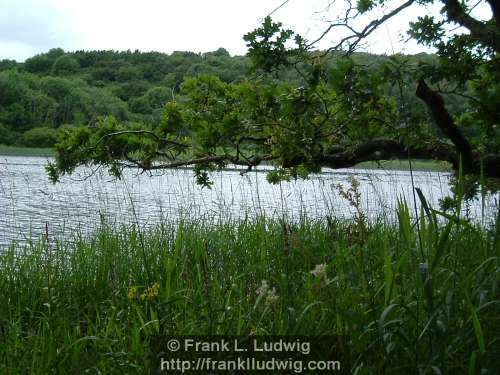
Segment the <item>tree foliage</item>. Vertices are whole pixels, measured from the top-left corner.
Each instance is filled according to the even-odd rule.
[[[215,74],[227,82],[241,80],[248,69],[249,61],[247,57],[231,56],[223,49],[204,54],[177,52],[170,55],[158,53],[99,51],[86,51],[66,52],[61,49],[53,49],[48,52],[28,59],[23,63],[7,60],[0,61],[0,120],[10,136],[0,137],[0,142],[27,146],[23,133],[33,128],[57,128],[64,124],[83,125],[94,125],[101,116],[114,116],[122,122],[142,122],[149,125],[160,121],[162,111],[167,101],[176,96],[185,75],[208,73]]]
[[[57,140],[58,134],[57,130],[52,128],[42,127],[34,128],[27,131],[23,134],[23,142],[26,146],[31,147],[53,147]]]

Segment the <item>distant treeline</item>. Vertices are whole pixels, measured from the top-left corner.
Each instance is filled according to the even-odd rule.
[[[220,49],[214,52],[202,54],[187,52],[175,52],[169,55],[155,52],[80,51],[68,53],[61,49],[53,49],[48,52],[28,59],[22,64],[8,59],[0,61],[0,143],[29,146],[51,146],[55,141],[60,127],[92,123],[100,116],[113,115],[124,121],[154,122],[158,120],[165,102],[172,99],[178,91],[184,77],[202,74],[214,74],[229,82],[241,80],[247,73],[250,63],[246,57],[231,57],[226,50]]]
[[[248,77],[251,66],[250,58],[243,56],[232,56],[223,48],[208,53],[176,52],[169,54],[154,52],[124,51],[86,51],[66,52],[60,48],[27,59],[23,64],[9,59],[0,61],[0,144],[43,147],[50,147],[55,143],[60,129],[65,127],[93,123],[101,116],[112,115],[124,122],[158,123],[164,106],[167,101],[178,98],[179,88],[185,77],[206,74],[214,75],[226,82],[240,82]],[[284,82],[300,85],[300,75],[291,68],[278,78]],[[356,59],[366,64],[375,64],[389,57],[357,53]],[[432,59],[431,55],[420,55],[412,59]]]

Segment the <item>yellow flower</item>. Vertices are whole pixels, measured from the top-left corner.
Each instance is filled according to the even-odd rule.
[[[141,296],[140,295],[141,300],[149,299],[153,299],[153,298],[158,296],[160,287],[160,284],[157,282],[155,282],[152,286],[148,287]]]
[[[128,292],[128,299],[130,300],[134,299],[138,297],[138,288],[135,286],[131,286],[133,287],[129,287]]]
[[[158,296],[160,287],[160,284],[157,282],[156,282],[148,289],[150,294],[150,297],[153,297]]]

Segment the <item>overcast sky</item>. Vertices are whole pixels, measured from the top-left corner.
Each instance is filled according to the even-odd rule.
[[[86,0],[0,0],[0,59],[13,59],[21,61],[38,53],[45,52],[52,48],[60,47],[69,52],[80,49],[95,50],[100,49],[158,51],[169,53],[176,50],[203,52],[212,51],[224,46],[231,54],[241,55],[246,53],[246,46],[241,36],[257,27],[265,16],[281,4],[283,0]],[[313,40],[325,28],[322,18],[333,14],[323,12],[328,0],[290,0],[287,4],[274,13],[272,17]],[[409,10],[381,29],[372,38],[368,51],[379,53],[403,52],[414,53],[424,50],[413,44],[402,46],[400,34],[406,30],[409,20],[416,17],[414,10]],[[324,39],[323,47],[328,46],[334,36]]]

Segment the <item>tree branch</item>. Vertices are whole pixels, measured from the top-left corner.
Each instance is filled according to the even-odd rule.
[[[408,146],[397,141],[388,139],[376,139],[362,144],[351,150],[343,150],[345,151],[336,150],[336,152],[324,155],[323,161],[326,166],[333,168],[344,168],[353,166],[362,162],[371,161],[389,160],[394,158],[405,159],[409,156],[413,159],[430,159],[446,161],[450,162],[454,166],[458,166],[458,160],[454,148],[448,145],[440,143],[427,146]]]
[[[493,48],[495,52],[500,53],[500,36],[498,31],[498,27],[492,27],[474,18],[467,13],[458,0],[442,0],[445,9],[449,19],[466,28],[470,31],[472,37],[484,45]],[[491,0],[490,4],[494,3],[498,7],[498,1]]]
[[[238,165],[250,167],[256,166],[265,161],[269,161],[277,158],[274,156],[268,155],[256,156],[246,161],[244,161],[234,156],[228,155],[214,155],[186,160],[182,160],[174,161],[169,163],[159,164],[148,166],[140,166],[141,169],[147,170],[151,170],[170,169],[188,166],[211,163],[219,163],[226,162]]]
[[[460,159],[454,146],[442,143],[413,146],[409,146],[394,140],[386,139],[375,139],[362,144],[352,149],[338,148],[332,149],[328,152],[320,156],[316,161],[323,166],[334,169],[347,168],[352,167],[363,162],[396,159],[406,159],[409,157],[420,160],[433,160],[446,161],[452,164],[454,169],[458,171]],[[483,157],[475,154],[472,169],[464,172],[478,174],[482,171],[486,177],[500,178],[500,155],[492,154]],[[301,164],[304,160],[296,158],[287,160],[283,163],[283,167],[292,167]]]
[[[349,47],[347,51],[348,54],[353,52],[358,44],[367,37],[381,25],[398,14],[403,10],[412,5],[416,0],[409,0],[378,19],[374,20],[369,23],[359,32],[355,30],[349,25],[347,20],[342,23],[336,23],[329,26],[313,43],[309,43],[308,46],[309,47],[316,43],[326,36],[334,27],[347,27],[352,33],[352,34],[343,38],[333,47],[327,49],[326,53],[337,50],[342,49],[344,43],[349,42]],[[351,43],[350,41],[354,39]]]
[[[121,135],[128,134],[148,135],[154,138],[158,141],[175,146],[186,148],[190,146],[188,145],[161,137],[155,133],[151,131],[147,130],[124,130],[106,134],[101,137],[94,145],[93,148],[96,148],[100,143],[108,138],[110,138]]]
[[[417,86],[416,94],[428,107],[436,124],[439,128],[451,141],[455,146],[458,152],[462,157],[463,167],[466,172],[471,172],[474,168],[474,160],[470,144],[462,134],[445,107],[443,98],[437,93],[431,90],[424,80],[420,79]]]
[[[498,28],[500,25],[500,1],[498,0],[486,0],[489,4],[493,14],[493,16]]]
[[[424,144],[416,146],[409,146],[391,139],[374,139],[353,148],[341,148],[333,147],[325,153],[317,157],[316,162],[322,166],[334,169],[349,168],[363,162],[396,159],[405,159],[409,157],[413,159],[446,161],[452,164],[454,169],[459,170],[460,158],[455,147],[451,145],[443,143]],[[127,164],[122,162],[121,166],[127,168],[138,168],[144,172],[149,171],[180,168],[203,164],[218,163],[228,163],[247,167],[246,171],[242,171],[242,175],[263,162],[278,159],[275,155],[259,155],[243,160],[238,157],[230,155],[213,155],[186,160],[180,160],[159,164],[143,164],[138,160],[129,159]],[[484,156],[478,154],[474,156],[471,169],[464,170],[465,173],[479,174],[483,172],[486,177],[500,178],[500,154],[491,154]],[[306,161],[300,158],[284,159],[282,166],[288,168],[302,164]]]

